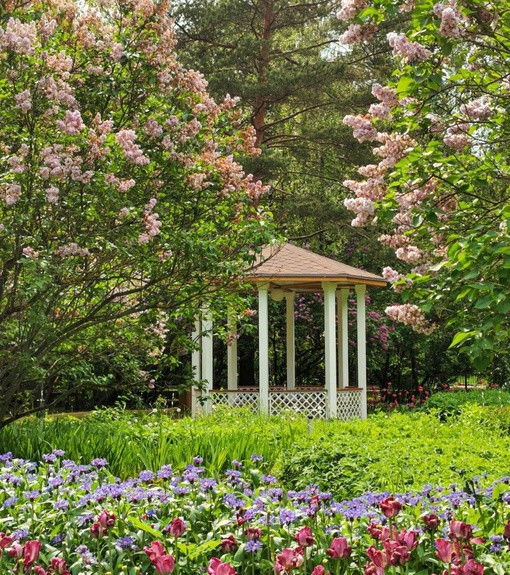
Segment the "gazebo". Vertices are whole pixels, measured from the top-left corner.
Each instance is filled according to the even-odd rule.
[[[206,382],[202,410],[208,411],[217,405],[242,406],[249,405],[263,413],[276,414],[286,409],[305,412],[312,417],[331,418],[339,417],[345,419],[352,417],[366,418],[367,410],[366,383],[366,321],[365,298],[367,288],[384,287],[388,284],[384,278],[287,243],[264,247],[255,265],[244,280],[258,290],[259,388],[246,389],[238,386],[237,327],[233,321],[229,321],[231,336],[227,354],[227,389],[213,390],[213,356],[212,323],[205,314],[195,327],[201,344],[192,359],[195,378]],[[325,387],[304,388],[296,385],[295,360],[296,346],[294,324],[294,302],[296,293],[324,293]],[[269,327],[268,296],[277,301],[286,300],[286,354],[287,368],[286,389],[269,389]],[[357,383],[353,386],[349,381],[348,358],[349,333],[348,318],[348,299],[350,291],[356,294],[356,307]],[[192,397],[192,412],[197,413],[200,409],[199,391],[195,388]]]

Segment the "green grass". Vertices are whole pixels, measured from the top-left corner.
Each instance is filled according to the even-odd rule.
[[[336,421],[314,421],[312,433],[308,433],[307,420],[291,413],[276,417],[265,417],[242,410],[222,409],[210,416],[197,419],[185,418],[177,420],[158,414],[149,416],[129,414],[117,409],[96,412],[85,418],[27,419],[0,430],[0,452],[12,451],[16,457],[36,460],[56,447],[65,450],[66,457],[86,463],[97,457],[107,458],[112,473],[123,478],[136,475],[143,469],[158,470],[162,465],[171,464],[177,471],[192,462],[194,456],[200,455],[209,474],[219,476],[236,459],[250,467],[250,457],[254,452],[264,457],[263,472],[276,474],[288,488],[302,489],[312,482],[342,498],[354,497],[368,490],[403,491],[418,488],[427,483],[449,485],[487,472],[493,479],[510,474],[510,408],[464,404],[461,410],[445,417],[444,411],[374,414],[366,420]]]

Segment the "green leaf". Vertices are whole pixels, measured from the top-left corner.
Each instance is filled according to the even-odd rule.
[[[493,298],[492,294],[489,294],[478,300],[475,304],[475,308],[480,310],[488,308],[493,302]]]
[[[460,332],[455,335],[449,347],[450,348],[454,347],[458,345],[462,342],[469,338],[470,338],[476,335],[476,331],[470,331],[466,332]]]

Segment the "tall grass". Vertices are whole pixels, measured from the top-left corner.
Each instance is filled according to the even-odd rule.
[[[163,465],[171,464],[175,469],[182,469],[198,455],[204,459],[203,464],[210,474],[219,474],[229,467],[234,459],[247,463],[253,453],[264,456],[264,467],[266,471],[273,468],[282,450],[290,448],[298,435],[305,433],[307,424],[305,418],[284,416],[269,418],[242,410],[217,410],[212,416],[197,419],[185,418],[176,420],[162,414],[144,415],[131,414],[119,409],[95,411],[89,416],[80,419],[69,417],[39,419],[31,418],[15,423],[0,430],[0,453],[11,451],[15,457],[37,460],[44,454],[56,449],[64,449],[68,458],[86,463],[95,458],[106,458],[112,473],[121,477],[137,475],[143,469],[157,470]]]

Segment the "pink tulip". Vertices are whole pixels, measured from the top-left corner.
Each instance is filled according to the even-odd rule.
[[[59,575],[70,575],[70,572],[67,570],[66,561],[62,558],[53,557],[51,560],[50,565],[51,563],[52,572]]]
[[[300,546],[304,547],[308,547],[313,546],[314,542],[314,538],[310,527],[305,525],[294,537]]]
[[[459,540],[469,540],[472,536],[472,530],[471,526],[461,521],[451,520],[450,523],[450,535],[455,538]]]
[[[435,541],[435,545],[437,550],[436,555],[442,562],[447,563],[451,563],[452,559],[452,546],[451,542],[445,539],[440,538]]]
[[[331,543],[329,548],[326,551],[328,555],[334,559],[343,559],[351,556],[352,548],[348,545],[346,537],[340,537],[338,538],[334,538]]]
[[[161,542],[157,541],[153,541],[149,547],[145,546],[143,550],[148,556],[151,562],[154,563],[155,559],[166,554],[166,551]]]
[[[403,565],[410,560],[410,553],[405,545],[400,545],[398,541],[390,540],[389,539],[383,542],[387,563],[395,566]]]
[[[469,559],[466,563],[463,568],[463,575],[484,575],[484,567],[482,564],[478,563],[473,559]]]
[[[222,563],[220,559],[213,557],[210,561],[207,571],[208,575],[236,575],[236,571],[232,565],[228,563]]]
[[[276,558],[275,569],[278,574],[284,571],[288,573],[292,569],[297,568],[301,566],[304,560],[303,555],[304,551],[302,547],[298,547],[293,549],[289,548],[284,548],[281,552]]]
[[[367,549],[367,554],[369,558],[375,566],[379,568],[384,570],[389,564],[388,559],[385,552],[380,550],[373,546],[372,546]]]
[[[317,565],[313,570],[311,574],[312,575],[327,575],[327,573],[326,573],[323,565]]]
[[[9,550],[8,552],[11,557],[20,558],[23,556],[23,548],[19,542],[15,542]]]
[[[48,573],[43,567],[39,566],[34,566],[33,570],[34,568],[35,575],[49,575]],[[67,573],[69,573],[68,570]]]
[[[178,538],[184,533],[186,529],[186,524],[181,518],[177,517],[172,520],[169,526],[164,530],[167,530],[173,537]]]
[[[398,515],[403,505],[393,497],[391,496],[384,500],[379,503],[380,508],[384,515],[388,518],[392,518]]]
[[[26,571],[38,558],[40,553],[41,546],[41,542],[37,540],[30,540],[25,543],[23,551],[24,563],[24,567]]]
[[[414,550],[418,545],[417,532],[413,530],[401,530],[399,534],[396,537],[397,541],[404,546],[410,551]]]
[[[175,565],[175,561],[172,555],[165,554],[158,556],[154,559],[153,564],[155,567],[157,575],[168,575],[172,573]]]

